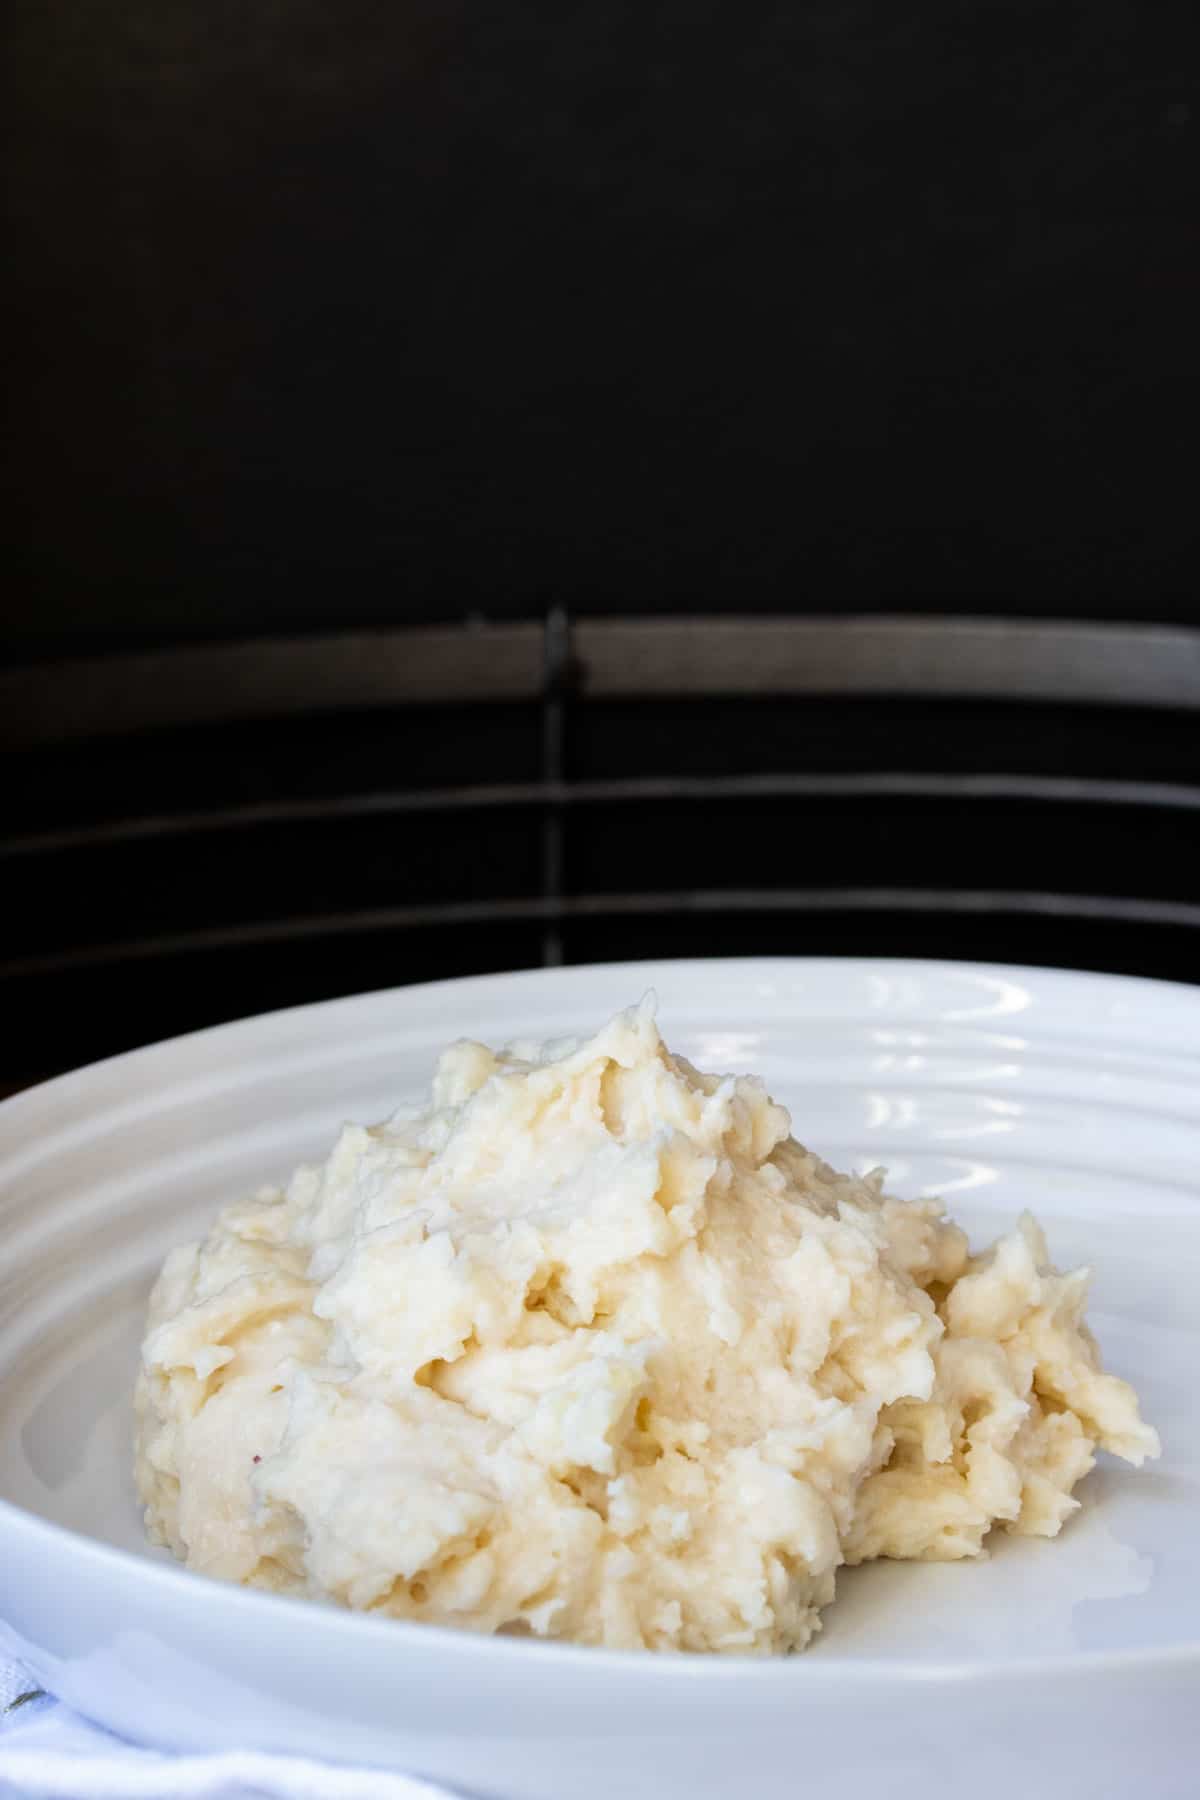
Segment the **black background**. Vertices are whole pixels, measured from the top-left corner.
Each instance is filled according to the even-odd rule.
[[[10,653],[417,618],[533,614],[559,599],[576,609],[917,609],[1181,618],[1194,611],[1200,297],[1200,16],[1192,0],[854,0],[759,3],[286,0],[16,0],[9,13],[8,352],[14,469],[6,634]]]
[[[7,10],[4,342],[8,411],[2,651],[17,662],[155,643],[543,613],[908,611],[1196,622],[1200,412],[1200,10],[1194,0],[792,0],[786,4],[365,0],[16,0]],[[826,798],[508,807],[389,816],[359,804],[389,790],[485,781],[536,783],[547,770],[540,704],[396,708],[160,731],[7,753],[3,767],[0,1089],[194,1025],[352,990],[546,958],[547,832],[558,832],[556,889],[587,902],[552,933],[564,959],[751,952],[927,955],[1057,963],[1200,980],[1197,715],[1150,708],[830,696],[574,703],[565,708],[559,771],[566,781],[895,770],[1081,778],[1085,799]],[[717,899],[605,913],[622,890]],[[1112,791],[1131,777],[1188,789],[1173,799]],[[238,814],[278,803],[307,806],[303,822]],[[474,923],[445,923],[445,905],[476,907]],[[729,899],[740,888],[768,895],[758,912]],[[978,900],[957,913],[936,900],[966,889]],[[176,820],[131,837],[120,821]]]

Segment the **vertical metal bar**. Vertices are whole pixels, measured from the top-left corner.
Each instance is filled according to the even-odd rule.
[[[553,607],[545,618],[542,711],[542,779],[546,787],[542,817],[542,896],[553,910],[563,898],[564,848],[564,815],[557,793],[564,776],[565,713],[569,683],[570,655],[570,625],[565,607]],[[560,966],[564,960],[560,919],[552,913],[545,921],[542,943],[543,966]]]

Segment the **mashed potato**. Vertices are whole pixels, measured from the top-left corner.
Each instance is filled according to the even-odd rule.
[[[1087,1273],[1056,1274],[1032,1220],[978,1258],[935,1200],[905,1203],[884,1194],[881,1176],[839,1175],[791,1138],[789,1116],[754,1079],[702,1074],[666,1049],[646,1001],[583,1042],[453,1045],[439,1060],[429,1110],[404,1110],[376,1128],[346,1127],[326,1163],[224,1211],[206,1241],[173,1251],[153,1293],[137,1394],[137,1475],[151,1537],[204,1573],[398,1617],[621,1647],[758,1653],[802,1648],[813,1637],[841,1564],[880,1556],[945,1559],[976,1555],[991,1526],[1052,1537],[1077,1505],[1071,1494],[1099,1444],[1136,1464],[1159,1451],[1128,1384],[1103,1373],[1083,1316]]]

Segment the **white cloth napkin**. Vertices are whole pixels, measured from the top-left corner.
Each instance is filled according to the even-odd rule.
[[[306,1759],[249,1752],[174,1756],[132,1744],[85,1720],[65,1705],[38,1691],[37,1682],[17,1663],[0,1651],[0,1795],[5,1800],[199,1800],[451,1800],[451,1790],[424,1781],[380,1769],[343,1767]]]

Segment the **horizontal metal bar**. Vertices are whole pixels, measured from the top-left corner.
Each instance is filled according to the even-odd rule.
[[[258,639],[30,665],[0,672],[0,732],[8,747],[28,747],[139,731],[425,703],[447,703],[463,700],[516,701],[536,698],[541,691],[543,630],[540,622],[336,634],[313,638]]]
[[[640,695],[761,694],[911,694],[1051,702],[1200,707],[1200,631],[1171,627],[983,617],[859,616],[855,617],[580,620],[575,625],[575,652],[586,693]]]
[[[21,978],[180,954],[393,930],[516,923],[567,922],[574,918],[629,917],[675,914],[882,912],[1052,917],[1138,925],[1200,928],[1200,904],[1117,896],[1076,895],[1047,892],[876,887],[825,887],[808,889],[687,890],[672,892],[589,894],[555,900],[542,897],[383,908],[262,921],[81,948],[20,959],[0,965],[0,978]]]
[[[603,781],[500,783],[437,789],[396,790],[119,819],[96,825],[66,828],[0,841],[0,860],[148,840],[159,836],[184,835],[365,817],[543,806],[564,810],[602,804],[687,803],[766,798],[922,798],[940,800],[1013,800],[1038,804],[1106,805],[1200,811],[1200,787],[1185,784],[1016,774],[948,774],[896,771],[784,773],[698,777],[643,777]]]
[[[874,616],[590,618],[572,624],[571,660],[581,694],[594,697],[844,694],[957,696],[1060,703],[1200,707],[1200,631],[1171,627],[1047,620]],[[540,621],[245,641],[33,665],[0,672],[0,730],[9,746],[25,747],[142,730],[395,705],[532,699],[543,691],[543,631]]]

